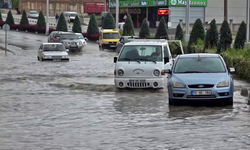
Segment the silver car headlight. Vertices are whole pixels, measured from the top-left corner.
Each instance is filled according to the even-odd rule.
[[[82,42],[79,42],[79,45],[82,45]]]
[[[155,76],[159,76],[160,75],[160,71],[158,70],[154,70],[153,73]]]
[[[63,42],[64,45],[67,45],[69,43],[67,42]]]
[[[177,82],[173,82],[173,88],[185,88],[185,85],[183,83]]]
[[[120,69],[118,71],[118,75],[121,76],[125,75],[124,74],[124,71]]]
[[[225,87],[229,87],[229,80],[225,80],[227,81],[223,81],[219,83],[218,82],[217,88]]]

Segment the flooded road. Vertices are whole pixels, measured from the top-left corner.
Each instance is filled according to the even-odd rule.
[[[10,47],[17,55],[9,53],[5,57],[4,52],[0,51],[0,82],[0,150],[8,150],[90,150],[136,150],[140,149],[155,150],[161,149],[182,150],[250,150],[250,109],[246,102],[247,98],[240,96],[240,87],[250,87],[245,81],[235,79],[235,88],[234,103],[233,107],[218,107],[168,106],[166,91],[130,91],[120,92],[116,91],[113,85],[113,58],[116,54],[113,52],[99,52],[97,44],[89,42],[81,54],[70,54],[70,62],[41,62],[37,61],[37,49],[41,42],[47,42],[46,36],[19,33],[11,31],[9,34],[9,40]],[[2,30],[0,32],[0,39],[4,39]],[[24,42],[20,41],[25,36]]]

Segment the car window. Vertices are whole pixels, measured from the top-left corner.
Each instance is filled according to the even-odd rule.
[[[41,44],[39,48],[40,49],[42,49],[43,45]]]
[[[78,15],[76,14],[70,14],[71,17],[76,17]]]
[[[196,57],[192,58],[179,58],[176,63],[174,71],[176,73],[194,72],[198,72],[212,73],[219,73],[226,72],[225,66],[224,65],[221,59],[222,58],[216,57],[199,57]]]
[[[60,40],[71,39],[78,39],[78,37],[74,34],[61,34],[60,36]]]
[[[82,34],[78,34],[76,35],[78,39],[84,39],[84,36]]]
[[[66,50],[64,46],[64,45],[59,44],[61,45],[57,44],[50,44],[48,45],[44,45],[43,51],[65,51]]]
[[[119,39],[120,37],[119,38],[119,33],[103,33],[103,39]]]
[[[164,46],[164,57],[169,57],[169,53],[168,48],[167,46]]]
[[[124,47],[121,52],[121,54],[118,60],[119,61],[153,61],[162,61],[162,46],[147,46],[137,45],[135,46],[124,46]]]

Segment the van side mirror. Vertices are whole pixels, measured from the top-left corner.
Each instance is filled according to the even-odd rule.
[[[117,57],[114,57],[114,63],[118,62],[117,61]]]
[[[169,63],[169,57],[164,57],[164,63],[165,65],[168,61]]]

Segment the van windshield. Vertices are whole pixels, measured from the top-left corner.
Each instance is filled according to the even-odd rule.
[[[70,14],[71,17],[76,17],[78,15],[76,14]]]
[[[103,39],[119,39],[120,37],[119,38],[119,33],[103,33]]]
[[[124,48],[122,50],[119,58],[118,61],[163,61],[162,55],[162,46],[146,46],[138,45],[134,45],[132,46],[124,46]]]

